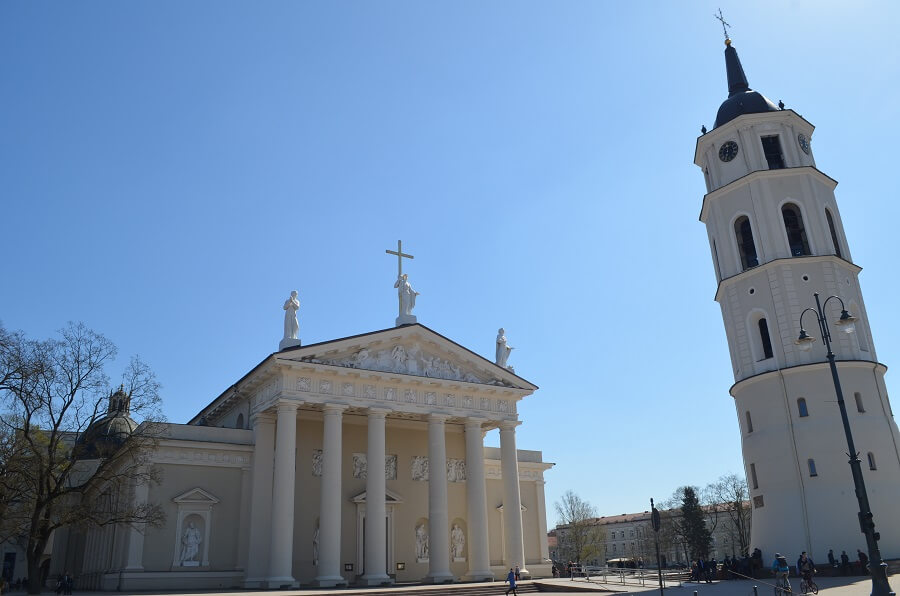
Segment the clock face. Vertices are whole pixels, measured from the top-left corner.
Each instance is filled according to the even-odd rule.
[[[737,155],[739,150],[737,143],[733,141],[728,141],[721,146],[719,152],[719,157],[721,161],[725,162],[729,162],[734,159]]]
[[[802,133],[798,135],[798,143],[805,154],[806,152],[807,156],[810,152],[810,140]]]

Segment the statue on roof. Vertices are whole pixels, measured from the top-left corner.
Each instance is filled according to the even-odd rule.
[[[504,328],[499,328],[496,343],[496,356],[495,363],[500,366],[508,369],[507,362],[510,353],[514,348],[508,345]]]
[[[299,325],[297,317],[297,313],[300,307],[300,302],[298,298],[298,292],[295,290],[290,293],[290,297],[284,302],[283,309],[285,311],[284,320],[284,334],[283,338],[279,344],[279,350],[283,350],[287,347],[301,345],[298,337],[299,329]]]
[[[400,305],[400,316],[412,316],[412,310],[415,308],[416,298],[420,293],[414,291],[409,282],[407,274],[401,274],[393,286],[398,289]]]

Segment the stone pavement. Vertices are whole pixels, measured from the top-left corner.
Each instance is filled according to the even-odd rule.
[[[754,596],[753,586],[757,586],[757,596],[771,596],[774,592],[771,578],[756,580],[715,581],[711,584],[687,582],[680,587],[667,586],[664,593],[673,596],[693,596],[695,592],[699,596]],[[592,588],[602,593],[612,592],[623,596],[640,594],[646,596],[659,592],[658,584],[652,584],[648,581],[644,587],[611,582],[604,584],[594,580],[587,582],[582,578],[575,579],[541,580],[543,594],[562,594],[576,586],[580,588]],[[820,577],[815,579],[821,594],[832,596],[868,596],[871,592],[871,581],[869,577]],[[900,575],[888,577],[892,590],[896,592],[900,587]],[[800,579],[792,576],[791,583],[796,595],[800,596]],[[559,592],[553,591],[554,585],[559,585]]]

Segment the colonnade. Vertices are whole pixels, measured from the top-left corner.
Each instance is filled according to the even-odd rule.
[[[250,520],[250,538],[245,587],[291,588],[298,585],[292,573],[294,535],[296,440],[298,401],[281,400],[275,408],[276,415],[267,412],[256,415],[252,421],[255,439]],[[314,584],[321,586],[334,586],[348,583],[341,574],[342,438],[344,405],[324,404],[321,491],[318,564]],[[367,452],[365,542],[365,570],[358,582],[364,585],[382,585],[392,582],[387,570],[385,482],[385,428],[388,409],[374,407],[367,410]],[[449,518],[445,422],[450,416],[432,413],[428,418],[428,456],[430,473],[428,490],[429,568],[425,581],[439,583],[455,580],[450,568]],[[489,553],[487,507],[484,466],[482,418],[466,418],[465,437],[467,472],[468,579],[480,580],[493,579]],[[501,422],[501,464],[503,488],[506,566],[519,564],[524,574],[524,549],[515,429],[519,422]]]

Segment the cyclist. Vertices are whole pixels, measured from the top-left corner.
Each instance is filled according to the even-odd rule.
[[[804,550],[797,562],[797,570],[807,584],[812,583],[812,575],[815,571],[813,561],[808,556]]]
[[[776,553],[772,567],[772,571],[776,579],[776,585],[789,585],[788,577],[790,572],[790,568],[785,557],[779,553]]]

